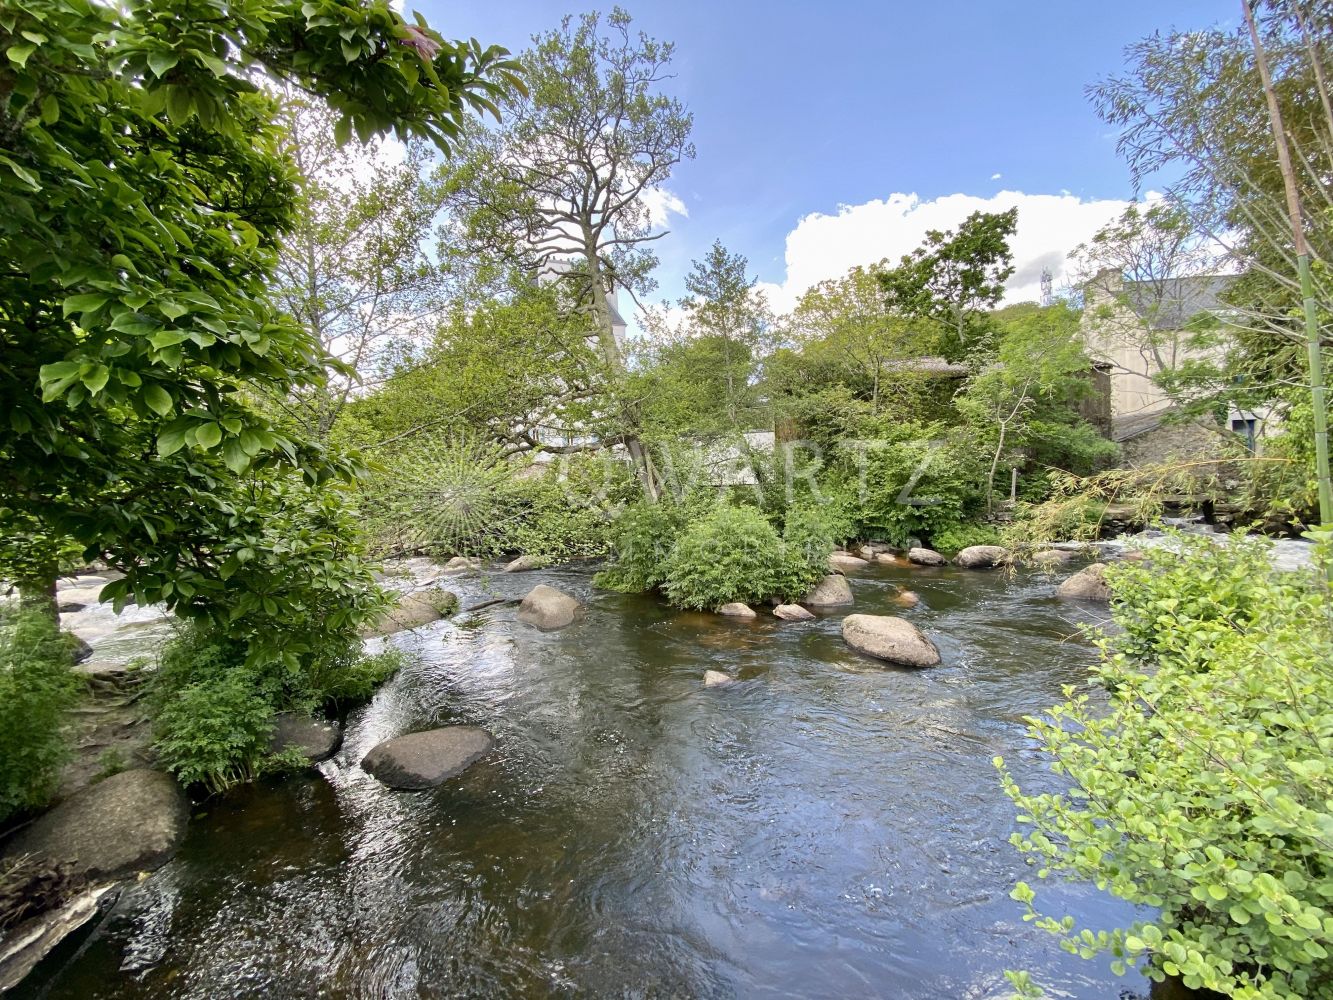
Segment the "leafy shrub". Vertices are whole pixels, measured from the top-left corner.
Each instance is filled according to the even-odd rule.
[[[152,686],[156,748],[163,765],[187,785],[197,783],[214,792],[254,778],[265,771],[283,766],[268,750],[273,716],[282,711],[306,712],[364,700],[401,666],[401,654],[394,649],[371,657],[361,651],[360,640],[332,633],[327,643],[292,669],[281,661],[249,662],[247,642],[230,636],[210,624],[197,622],[185,626],[162,649]]]
[[[665,583],[667,561],[678,536],[688,523],[703,515],[710,501],[704,494],[692,494],[679,501],[667,496],[655,503],[645,500],[627,506],[616,520],[612,529],[614,556],[613,563],[593,578],[595,586],[627,593],[640,593],[655,589]]]
[[[1075,920],[1038,915],[1033,888],[1021,882],[1012,893],[1039,925],[1065,938],[1066,948],[1089,958],[1109,951],[1119,972],[1133,963],[1154,980],[1178,976],[1186,986],[1250,1000],[1294,1000],[1333,996],[1333,717],[1333,602],[1324,578],[1275,573],[1261,543],[1216,545],[1181,538],[1179,555],[1158,554],[1149,566],[1128,564],[1108,569],[1114,619],[1125,633],[1102,641],[1103,659],[1092,673],[1109,692],[1109,706],[1069,688],[1049,720],[1031,720],[1031,732],[1073,786],[1066,793],[1024,794],[997,758],[1005,788],[1031,829],[1011,839],[1041,866],[1037,876],[1069,875],[1096,883],[1124,900],[1159,911],[1154,916],[1111,931],[1076,930]],[[1317,552],[1322,562],[1333,560],[1333,533],[1322,532]]]
[[[976,451],[965,440],[952,440],[942,427],[904,425],[869,449],[844,449],[841,459],[829,476],[833,491],[856,497],[857,536],[880,539],[902,547],[912,537],[921,538],[968,520],[979,512],[984,504],[980,486],[985,482]]]
[[[782,535],[782,569],[776,594],[787,600],[794,600],[806,593],[828,573],[828,558],[834,547],[833,539],[822,511],[805,506],[792,506],[787,512]]]
[[[507,489],[497,531],[497,543],[500,550],[521,552],[548,564],[604,556],[612,551],[615,520],[612,514],[641,494],[630,467],[625,463],[590,459],[562,461],[559,466],[533,478],[515,480]]]
[[[679,538],[666,561],[664,590],[671,603],[682,608],[713,609],[730,602],[759,602],[778,592],[784,581],[784,565],[782,541],[773,526],[754,508],[719,505],[706,517],[689,526]]]
[[[952,557],[965,548],[976,545],[995,545],[1001,543],[1001,534],[996,528],[984,524],[971,523],[947,526],[929,535],[930,547],[948,557]]]
[[[71,668],[70,648],[52,620],[41,612],[12,605],[0,609],[0,822],[17,812],[38,808],[46,804],[58,784],[60,768],[68,757],[68,748],[62,732],[63,715],[77,697],[79,686]]]

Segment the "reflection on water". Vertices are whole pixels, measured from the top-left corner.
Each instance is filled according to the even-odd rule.
[[[1122,987],[1105,966],[1067,957],[1050,937],[1026,925],[1007,893],[1024,866],[1007,842],[1014,812],[998,787],[990,758],[1003,753],[1027,783],[1047,782],[1020,720],[1059,699],[1061,685],[1078,680],[1092,653],[1074,634],[1083,611],[1054,601],[1045,578],[884,566],[853,578],[858,613],[892,613],[893,584],[908,579],[923,603],[907,613],[938,643],[945,664],[922,673],[886,668],[851,654],[838,635],[841,613],[803,624],[673,612],[648,599],[593,592],[587,575],[567,570],[458,582],[467,606],[490,594],[516,598],[539,581],[554,583],[590,602],[587,619],[562,632],[544,633],[516,624],[511,603],[398,638],[416,661],[350,720],[345,747],[317,776],[250,788],[202,806],[180,858],[126,893],[96,933],[62,950],[21,993],[54,998],[356,998],[562,996],[995,998],[1008,996],[1004,968],[1028,968],[1056,996],[1105,1000]],[[495,751],[465,774],[433,793],[392,793],[360,771],[358,761],[378,740],[449,722],[484,725],[498,736]],[[1125,917],[1125,911],[1085,888],[1070,886],[1046,897],[1097,926]],[[726,670],[742,681],[726,689],[702,689],[704,669]]]

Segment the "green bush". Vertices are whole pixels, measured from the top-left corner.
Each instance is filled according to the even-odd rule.
[[[833,538],[822,511],[806,506],[793,506],[787,510],[782,536],[782,569],[776,594],[786,600],[796,600],[806,593],[828,573],[828,558],[834,547]]]
[[[163,765],[187,785],[199,783],[212,793],[251,779],[270,769],[285,766],[267,748],[274,715],[285,710],[306,714],[364,700],[401,666],[401,653],[393,649],[371,657],[362,653],[360,640],[332,633],[318,651],[300,660],[295,670],[277,659],[255,664],[248,656],[248,644],[207,623],[195,622],[183,626],[174,638],[164,645],[152,683],[155,746]]]
[[[706,496],[697,493],[678,501],[667,496],[655,503],[645,500],[627,506],[614,523],[612,530],[614,558],[609,566],[594,577],[595,586],[625,593],[640,593],[655,589],[665,583],[667,560],[678,537],[687,524],[704,514],[710,501]]]
[[[46,805],[57,786],[61,767],[69,755],[62,729],[65,713],[77,697],[79,685],[71,669],[70,648],[52,620],[41,612],[12,605],[0,608],[0,822],[17,813]]]
[[[777,593],[783,584],[785,570],[782,541],[773,526],[754,508],[719,505],[706,517],[690,525],[675,544],[666,561],[664,590],[670,602],[679,607],[711,610],[730,602],[760,602]]]
[[[947,526],[928,535],[929,546],[943,555],[951,558],[963,549],[974,545],[998,545],[1002,541],[1000,532],[992,526],[983,524],[971,523]]]
[[[1122,564],[1108,571],[1114,621],[1125,631],[1102,641],[1103,657],[1093,676],[1109,692],[1109,705],[1071,688],[1047,720],[1031,720],[1031,732],[1072,785],[1066,793],[1024,794],[997,758],[1004,784],[1029,829],[1012,841],[1039,865],[1038,877],[1069,876],[1093,882],[1126,901],[1157,911],[1129,927],[1097,932],[1076,928],[1074,919],[1038,915],[1033,888],[1021,882],[1013,893],[1039,925],[1063,937],[1068,950],[1089,957],[1110,952],[1118,972],[1133,964],[1155,980],[1178,976],[1186,986],[1250,1000],[1298,1000],[1333,997],[1333,615],[1328,583],[1313,574],[1279,574],[1270,567],[1264,544],[1235,540],[1226,545],[1179,539],[1180,553],[1158,552],[1148,564]],[[1317,550],[1323,564],[1333,558],[1333,533],[1323,532]]]

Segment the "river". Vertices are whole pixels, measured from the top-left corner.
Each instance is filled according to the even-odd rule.
[[[174,862],[128,889],[94,930],[65,943],[16,993],[22,998],[414,998],[418,997],[997,998],[1009,996],[1005,968],[1028,969],[1053,997],[1109,1000],[1145,985],[1061,952],[1055,939],[1025,923],[1008,890],[1029,872],[1008,841],[1016,812],[999,788],[991,758],[1003,754],[1026,787],[1055,787],[1021,720],[1059,700],[1062,685],[1081,682],[1094,651],[1076,632],[1099,611],[1055,600],[1053,579],[1035,574],[878,567],[851,576],[858,613],[904,614],[937,641],[944,664],[921,672],[886,667],[853,654],[838,636],[842,611],[808,623],[783,623],[764,613],[753,623],[672,610],[652,599],[598,592],[580,569],[474,577],[453,582],[466,608],[493,596],[516,598],[540,581],[566,589],[588,603],[587,619],[559,633],[542,633],[517,623],[513,604],[496,605],[395,639],[410,655],[408,667],[349,719],[344,747],[315,774],[247,787],[198,806],[186,843]],[[434,793],[394,793],[360,770],[358,761],[377,741],[450,722],[483,725],[498,737],[491,755]],[[1055,885],[1038,894],[1051,907],[1097,929],[1130,917],[1130,909],[1083,885]],[[923,604],[903,613],[890,603],[894,583],[911,586]],[[736,686],[704,689],[706,668],[737,675]]]

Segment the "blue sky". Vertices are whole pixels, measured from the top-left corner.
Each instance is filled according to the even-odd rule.
[[[1098,120],[1084,94],[1084,86],[1122,67],[1124,46],[1158,29],[1200,27],[1235,15],[1228,5],[1181,0],[1108,3],[918,3],[653,0],[625,5],[642,31],[676,43],[675,77],[668,88],[694,112],[697,158],[681,166],[667,186],[685,212],[669,217],[671,235],[660,241],[659,297],[680,295],[680,277],[715,238],[747,256],[777,306],[785,308],[810,283],[885,256],[895,258],[916,244],[926,228],[953,225],[975,208],[1020,207],[1013,298],[1032,297],[1043,265],[1061,275],[1064,255],[1134,196],[1108,127]],[[523,49],[533,33],[555,26],[562,14],[593,8],[543,0],[459,4],[422,0],[417,6],[440,33]]]

